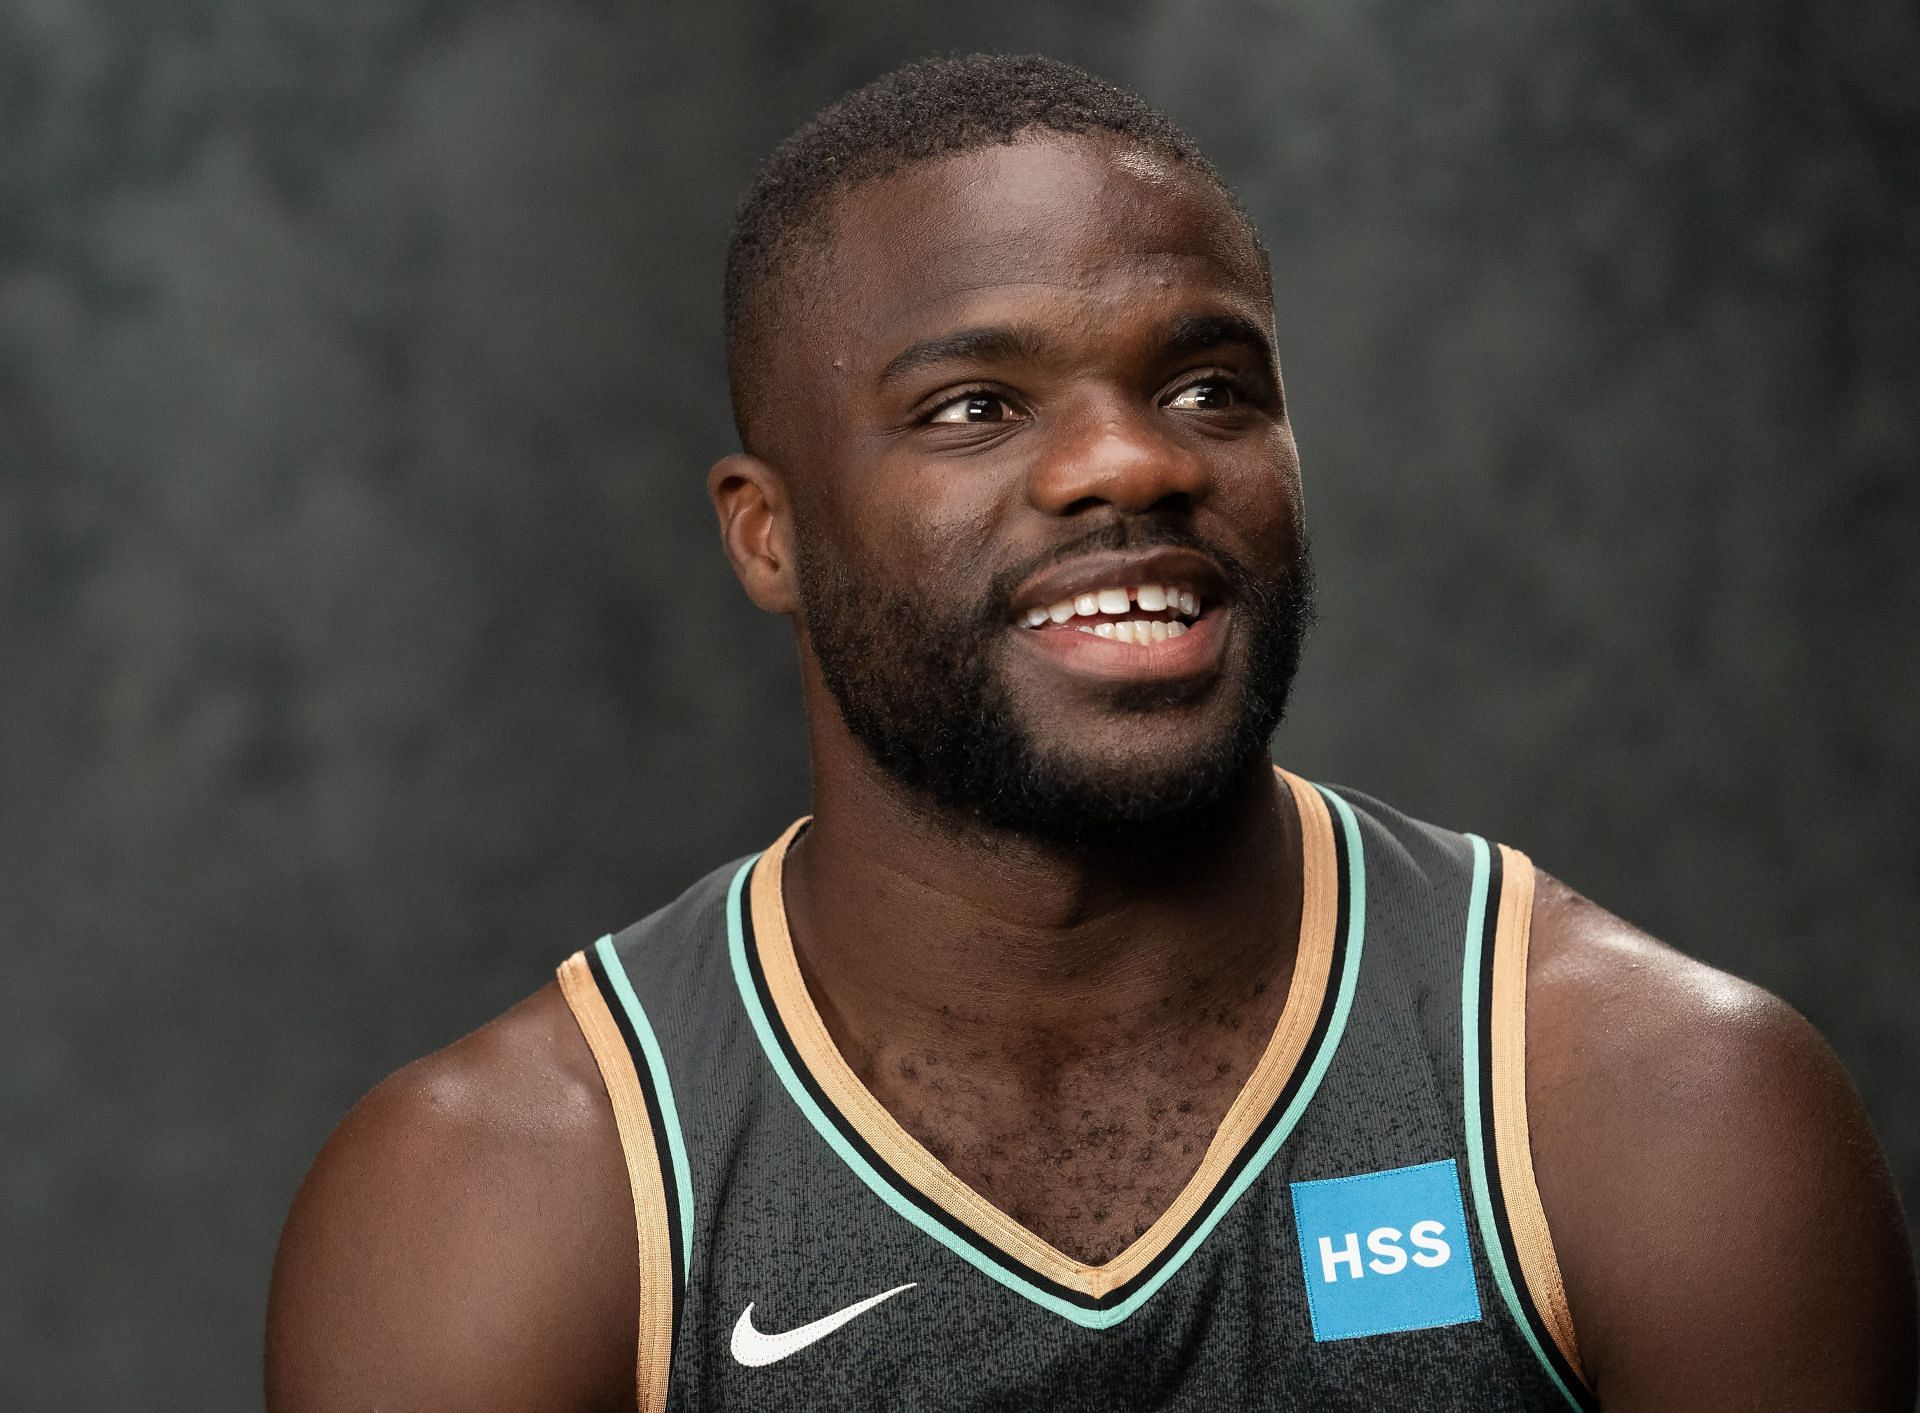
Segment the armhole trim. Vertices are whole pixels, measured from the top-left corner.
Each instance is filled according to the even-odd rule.
[[[639,1313],[636,1373],[637,1402],[640,1413],[665,1413],[677,1310],[673,1220],[669,1208],[665,1170],[645,1092],[630,1049],[582,951],[567,959],[556,971],[561,991],[597,1063],[613,1112],[627,1169],[638,1238]]]
[[[1534,892],[1534,869],[1526,855],[1501,844],[1503,880],[1493,943],[1489,1049],[1493,1147],[1514,1255],[1524,1283],[1545,1328],[1572,1371],[1586,1383],[1562,1276],[1536,1179],[1530,1143],[1526,1081],[1527,968]]]
[[[1530,921],[1533,869],[1525,856],[1467,834],[1473,860],[1462,960],[1462,1071],[1466,1150],[1482,1253],[1514,1325],[1546,1377],[1570,1409],[1588,1413],[1599,1407],[1578,1365],[1557,1266],[1535,1183],[1525,1129],[1525,949]],[[1547,1314],[1547,1294],[1558,1292],[1558,1319]],[[1525,1235],[1516,1236],[1515,1212]]]

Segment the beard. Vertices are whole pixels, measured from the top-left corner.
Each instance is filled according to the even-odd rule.
[[[1143,713],[1187,707],[1214,691],[1230,694],[1228,709],[1205,739],[1176,758],[1127,763],[1079,756],[1036,739],[995,661],[1010,623],[1012,594],[1038,565],[998,575],[978,607],[958,611],[931,593],[876,588],[855,578],[840,559],[799,549],[797,571],[806,629],[820,672],[849,730],[883,771],[945,813],[1046,844],[1076,848],[1114,844],[1193,825],[1243,785],[1253,764],[1267,761],[1270,739],[1281,720],[1315,608],[1311,559],[1303,533],[1281,575],[1267,580],[1178,527],[1146,522],[1117,522],[1048,556],[1046,563],[1096,550],[1180,545],[1207,554],[1226,574],[1241,652],[1236,679],[1124,687],[1108,700],[1118,711]],[[799,546],[820,544],[802,525]]]

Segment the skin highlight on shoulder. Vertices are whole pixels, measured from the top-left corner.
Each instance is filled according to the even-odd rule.
[[[634,1395],[634,1224],[619,1141],[594,1062],[556,986],[552,984],[454,1045],[405,1068],[377,1087],[348,1115],[320,1154],[293,1204],[275,1267],[268,1312],[267,1395],[271,1413],[319,1413],[361,1408],[580,1410],[631,1408]]]
[[[1541,873],[1535,902],[1528,976],[1528,1109],[1536,1173],[1589,1378],[1609,1413],[1649,1410],[1910,1410],[1915,1386],[1915,1294],[1905,1224],[1888,1170],[1856,1092],[1828,1046],[1802,1017],[1770,993],[1678,953]]]

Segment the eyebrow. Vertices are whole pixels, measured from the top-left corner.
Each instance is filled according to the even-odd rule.
[[[1023,360],[1038,361],[1047,353],[1047,342],[1034,331],[1008,326],[987,326],[964,329],[922,340],[910,345],[890,360],[878,378],[883,386],[927,367],[943,363],[967,361],[986,362]]]
[[[1165,333],[1161,354],[1172,361],[1217,348],[1241,346],[1257,354],[1270,375],[1277,370],[1277,363],[1269,337],[1265,329],[1241,314],[1182,315],[1171,321]]]
[[[1038,332],[1013,326],[982,326],[955,331],[914,342],[888,362],[878,377],[883,386],[926,368],[949,362],[1043,361],[1051,346]],[[1164,328],[1158,354],[1162,359],[1176,360],[1217,348],[1241,346],[1257,354],[1270,374],[1277,365],[1268,335],[1258,324],[1240,314],[1179,315]]]

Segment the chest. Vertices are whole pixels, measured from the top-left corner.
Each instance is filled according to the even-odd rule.
[[[936,1055],[880,1055],[862,1068],[862,1077],[895,1120],[959,1180],[1039,1238],[1090,1266],[1109,1262],[1148,1230],[1175,1202],[1201,1163],[1258,1058],[1261,1025],[1238,1016],[1164,1043],[1097,1061],[1081,1055],[1022,1067],[997,1066],[976,1055],[971,1063],[945,1063]]]

